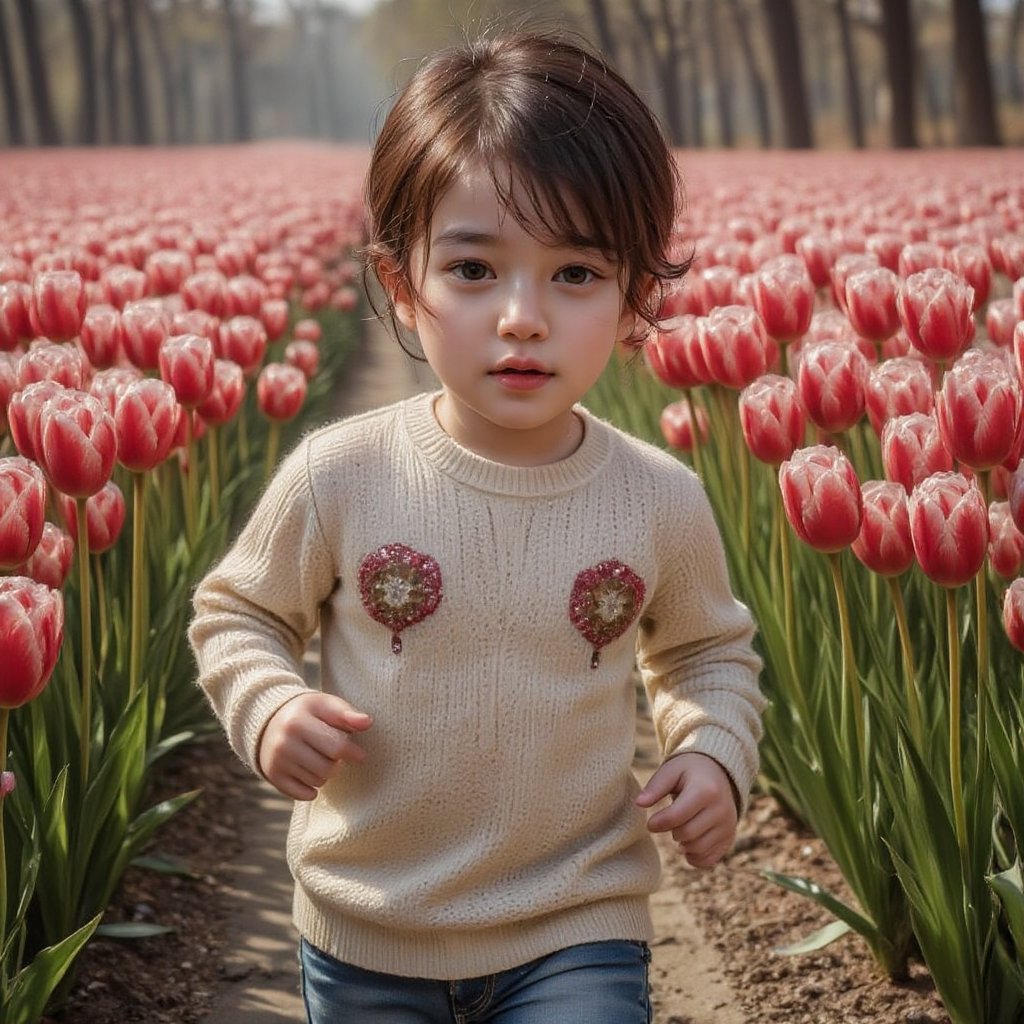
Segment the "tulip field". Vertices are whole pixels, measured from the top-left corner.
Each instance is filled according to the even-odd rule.
[[[295,432],[326,414],[333,380],[357,335],[353,312],[358,303],[352,250],[362,237],[360,187],[366,153],[333,148],[268,146],[262,149],[4,154],[0,165],[0,496],[0,1023],[33,1024],[68,991],[77,954],[97,934],[137,939],[161,930],[150,923],[103,925],[101,919],[121,876],[160,826],[198,793],[148,805],[148,781],[162,756],[212,728],[185,638],[191,586],[224,547]]]

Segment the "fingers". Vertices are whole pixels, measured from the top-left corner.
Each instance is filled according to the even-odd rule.
[[[682,765],[679,758],[668,761],[662,765],[653,775],[635,799],[636,806],[649,807],[654,805],[664,798],[675,794],[679,787],[682,774]]]
[[[334,728],[346,732],[363,731],[372,725],[372,716],[357,710],[341,697],[327,693],[313,693],[307,704],[307,709],[321,721]]]

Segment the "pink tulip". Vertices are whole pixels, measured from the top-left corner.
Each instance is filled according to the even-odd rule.
[[[33,281],[32,305],[29,310],[31,322],[37,336],[43,336],[55,341],[69,341],[78,336],[86,310],[86,298],[84,282],[76,270],[55,270],[37,274]]]
[[[299,411],[306,397],[307,385],[305,375],[295,367],[280,363],[271,363],[263,368],[257,381],[257,402],[262,413],[271,420],[281,422],[293,418]]]
[[[700,345],[698,318],[690,313],[663,323],[644,346],[644,355],[653,373],[668,386],[683,389],[695,387],[707,383],[710,377]]]
[[[942,441],[934,414],[912,413],[891,418],[883,428],[881,435],[881,449],[883,465],[888,479],[900,483],[909,494],[922,480],[935,474],[952,470],[953,464],[952,457]]]
[[[315,343],[320,342],[322,335],[322,329],[320,324],[316,319],[307,318],[296,321],[292,333],[294,338],[298,340],[303,340]]]
[[[123,331],[120,312],[113,306],[106,304],[97,304],[88,308],[82,324],[79,340],[81,346],[92,366],[97,369],[104,369],[114,366],[121,352],[123,343]]]
[[[357,308],[359,301],[359,292],[354,288],[350,286],[344,286],[334,291],[331,295],[329,301],[329,306],[342,312],[352,312]]]
[[[687,401],[678,401],[665,406],[660,417],[660,429],[667,443],[673,448],[686,452],[692,452],[695,442],[693,425]],[[707,443],[709,432],[709,424],[707,416],[702,408],[695,407],[697,426],[697,443],[703,445]]]
[[[289,305],[285,299],[264,299],[257,315],[263,324],[269,341],[273,342],[281,338],[287,328],[289,316]]]
[[[994,265],[1013,283],[1024,276],[1024,244],[1019,235],[1011,235],[1007,234],[992,240],[991,246]]]
[[[130,266],[116,265],[106,269],[101,276],[101,283],[108,303],[122,311],[129,303],[142,300],[147,291],[148,281],[145,272]]]
[[[1012,299],[1014,313],[1018,321],[1024,321],[1024,278],[1020,278],[1014,283]]]
[[[1012,341],[1012,347],[1017,376],[1022,388],[1024,388],[1024,320],[1023,320],[1015,326]]]
[[[798,255],[783,255],[775,258],[762,266],[753,277],[754,304],[769,336],[782,343],[792,342],[806,334],[812,318],[815,296],[815,287],[804,262]]]
[[[907,493],[901,484],[884,481],[868,481],[862,487],[863,517],[860,533],[852,545],[853,554],[869,569],[882,576],[897,576],[908,570],[915,560],[911,537]]]
[[[931,413],[934,403],[934,395],[931,377],[927,368],[918,358],[898,357],[886,360],[870,369],[865,388],[865,404],[871,424],[877,435],[881,435],[885,423],[892,418],[916,412]]]
[[[0,662],[5,667],[0,679],[0,708],[11,709],[24,705],[39,695],[45,687],[55,667],[63,639],[63,601],[60,593],[25,577],[17,576],[0,579]]]
[[[29,311],[32,299],[32,287],[23,281],[8,281],[0,285],[0,351],[12,351],[22,342],[30,339],[33,335],[33,329],[30,320]]]
[[[1002,347],[1011,347],[1014,329],[1018,321],[1024,317],[1018,317],[1012,299],[994,299],[988,305],[985,316],[986,333],[992,343]]]
[[[865,407],[865,388],[869,371],[868,363],[855,347],[839,342],[821,342],[802,352],[797,379],[800,398],[809,419],[827,433],[840,433],[850,428],[861,418]]]
[[[113,420],[98,400],[86,393],[68,390],[46,402],[39,413],[40,461],[50,481],[57,490],[74,498],[86,498],[100,490],[111,477],[116,450],[116,434]]]
[[[298,367],[304,374],[308,380],[315,376],[319,367],[320,352],[318,347],[311,341],[297,340],[288,344],[285,349],[284,358],[286,363]]]
[[[865,237],[865,251],[876,256],[879,261],[880,266],[894,272],[898,272],[899,264],[899,256],[904,244],[902,237],[898,234],[883,232],[878,232]]]
[[[973,332],[972,306],[973,302],[973,289],[948,270],[933,268],[912,275],[904,281],[897,298],[897,306],[900,318],[912,345],[930,359],[938,361],[949,361],[959,355],[969,342]]]
[[[820,290],[831,283],[832,268],[837,254],[831,239],[827,235],[813,233],[804,235],[795,242],[794,252],[801,257],[816,288]]]
[[[777,466],[790,457],[804,439],[805,419],[795,383],[790,378],[768,373],[753,382],[742,391],[739,400],[739,411],[742,429],[748,448],[760,461]]]
[[[173,387],[179,404],[190,409],[195,408],[208,396],[213,386],[215,350],[208,339],[197,335],[187,334],[168,337],[161,346],[159,354],[160,377]]]
[[[17,363],[21,357],[8,352],[0,352],[0,435],[7,429],[7,410],[11,397],[17,389]]]
[[[118,402],[114,416],[117,444],[117,461],[131,472],[143,472],[151,470],[167,458],[174,440],[179,411],[173,388],[162,380],[147,378],[127,387]]]
[[[189,253],[176,249],[161,249],[149,254],[145,262],[145,271],[150,295],[158,296],[175,294],[179,292],[184,282],[193,271],[193,261]]]
[[[101,490],[86,500],[86,518],[88,533],[88,546],[90,554],[101,554],[110,549],[117,541],[124,526],[126,507],[123,495],[116,483],[108,481]],[[58,504],[69,535],[75,544],[78,540],[77,509],[75,500],[65,495],[59,495]]]
[[[219,244],[215,247],[214,254],[215,263],[219,270],[226,276],[230,276],[242,274],[247,270],[250,260],[250,255],[244,243],[238,240],[230,240]]]
[[[0,257],[0,284],[17,281],[24,283],[30,283],[32,276],[32,270],[24,260],[12,255]]]
[[[855,253],[844,253],[837,257],[833,265],[831,275],[831,285],[834,304],[846,315],[846,281],[852,276],[857,273],[878,268],[880,264],[877,256],[871,253],[859,252]]]
[[[1009,580],[1018,576],[1024,563],[1024,534],[1017,527],[1010,513],[1008,502],[992,502],[989,507],[989,523],[990,539],[988,555],[991,567],[1000,577]]]
[[[262,310],[262,306],[267,297],[267,288],[263,281],[251,275],[241,274],[227,279],[227,316],[244,315],[260,317]]]
[[[221,317],[227,316],[229,311],[229,296],[227,280],[224,274],[216,270],[201,270],[191,275],[184,281],[180,290],[189,309],[200,309],[214,316]]]
[[[657,318],[660,322],[672,320],[685,315],[701,315],[701,305],[695,288],[693,275],[689,274],[680,281],[673,282],[672,286],[664,290]]]
[[[1003,623],[1006,634],[1011,644],[1019,650],[1024,652],[1024,579],[1016,579],[1010,585],[1004,594],[1003,607]]]
[[[1010,514],[1017,528],[1024,532],[1024,463],[1021,463],[1011,475],[1007,489],[1007,496]]]
[[[945,260],[945,254],[942,247],[934,243],[926,241],[908,243],[900,252],[897,269],[900,277],[907,278],[915,274],[934,268],[943,268]]]
[[[40,381],[53,381],[67,388],[80,389],[84,384],[88,370],[84,354],[78,347],[70,345],[61,345],[47,341],[36,341],[19,360],[17,374],[19,388],[24,388],[33,383]]]
[[[45,515],[46,485],[43,473],[36,464],[21,456],[0,458],[0,569],[11,569],[26,561],[38,545],[42,532]]]
[[[129,386],[144,378],[140,370],[130,366],[123,366],[100,371],[95,375],[89,385],[88,392],[100,401],[106,411],[113,416],[121,396]]]
[[[826,341],[841,341],[855,344],[863,340],[854,330],[847,317],[837,309],[830,308],[821,310],[813,315],[807,335],[803,340],[803,344],[809,346],[814,343]],[[795,351],[795,345],[790,351]]]
[[[974,289],[974,298],[971,312],[976,312],[987,300],[991,289],[992,265],[985,247],[980,245],[964,243],[954,246],[945,254],[945,267]]]
[[[780,465],[779,482],[787,518],[801,540],[818,550],[827,553],[837,552],[853,543],[861,530],[861,491],[855,470],[849,460],[837,449],[821,445],[796,450],[791,458]]]
[[[899,330],[900,324],[896,306],[896,297],[899,287],[899,279],[894,272],[883,267],[855,272],[846,279],[845,292],[847,314],[852,325],[859,335],[877,343],[883,342]]]
[[[990,469],[1004,461],[1012,451],[1021,414],[1021,399],[1019,387],[1001,361],[994,358],[983,357],[959,360],[944,376],[942,387],[936,395],[935,410],[943,443],[957,461],[977,471]]]
[[[125,355],[137,367],[142,370],[152,370],[158,367],[160,347],[168,336],[169,326],[168,317],[163,304],[160,299],[148,299],[129,302],[125,306],[121,315],[123,331],[122,343]]]
[[[74,544],[69,535],[50,522],[44,522],[40,542],[27,562],[16,568],[19,574],[30,578],[55,590],[61,589],[69,575],[74,555]]]
[[[210,394],[197,408],[197,412],[204,422],[211,426],[219,426],[231,420],[237,414],[245,394],[245,378],[241,367],[229,360],[216,359],[214,365],[214,381]]]
[[[961,586],[971,581],[983,565],[989,542],[988,512],[983,498],[975,483],[958,473],[942,472],[927,477],[914,488],[909,499],[911,533],[915,554],[922,571],[934,582],[948,588]]]
[[[49,399],[66,391],[63,386],[53,381],[39,381],[17,391],[12,395],[7,408],[8,423],[16,448],[23,457],[39,463],[40,437],[39,417],[43,406]]]
[[[259,368],[263,360],[267,343],[267,333],[261,321],[253,317],[239,316],[223,321],[220,326],[217,354],[220,358],[232,360],[240,365],[247,377],[253,375]]]
[[[741,389],[765,372],[767,365],[767,335],[758,313],[747,307],[731,305],[716,308],[707,316],[698,319],[700,348],[712,380],[732,389]]]

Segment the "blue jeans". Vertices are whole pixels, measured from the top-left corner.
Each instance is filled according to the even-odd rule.
[[[649,948],[644,943],[622,940],[605,941],[573,946],[497,974],[457,981],[408,978],[379,973],[344,964],[302,939],[300,945],[301,986],[309,1024],[651,1024],[652,1014],[648,985]]]

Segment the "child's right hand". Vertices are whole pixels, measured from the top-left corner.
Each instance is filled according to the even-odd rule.
[[[313,800],[326,781],[340,773],[346,763],[360,764],[367,755],[349,734],[365,731],[373,724],[371,716],[355,710],[343,699],[334,695],[312,691],[286,702],[270,719],[263,733],[258,752],[259,768],[270,783],[283,794],[297,800]]]

